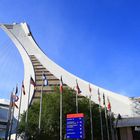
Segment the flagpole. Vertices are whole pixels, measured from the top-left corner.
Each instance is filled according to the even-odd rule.
[[[76,90],[77,88],[76,97],[76,113],[78,114],[79,111],[78,106],[78,94],[81,92],[78,85],[77,78],[76,80]],[[76,140],[78,140],[77,138]]]
[[[109,120],[110,122],[111,134],[112,140],[115,140],[115,138],[113,126],[112,118],[111,105],[109,98],[110,97],[107,97],[108,105],[107,107],[108,109]]]
[[[92,118],[92,113],[91,100],[91,94],[90,96],[90,118],[91,130],[91,140],[93,140],[93,131]]]
[[[89,86],[89,90],[90,94],[89,97],[90,95],[89,100],[90,113],[90,118],[91,130],[91,140],[93,140],[93,131],[92,118],[92,113],[91,100],[91,94],[92,90],[90,86],[90,83]]]
[[[76,91],[76,113],[78,113],[78,96]]]
[[[108,121],[107,110],[105,101],[105,97],[103,93],[104,106],[105,110],[105,118],[106,122],[107,134],[108,140],[110,140],[109,133]]]
[[[76,92],[76,112],[78,115],[78,92]],[[78,140],[77,138],[76,140]]]
[[[60,140],[62,140],[62,94],[60,94]]]
[[[27,109],[25,119],[25,140],[26,138],[28,125],[28,115],[29,103],[30,95],[31,81],[31,76],[30,78],[29,89],[28,98],[27,105]]]
[[[12,90],[10,100],[9,107],[8,120],[6,128],[5,139],[6,140],[8,139],[9,131],[10,123],[11,119],[11,115],[12,105],[12,97],[14,89],[13,88],[13,92]]]
[[[111,132],[112,140],[115,140],[114,131],[113,132],[112,121],[112,114],[110,110],[109,111],[109,116],[110,122]]]
[[[110,140],[109,133],[108,121],[107,110],[105,105],[105,116],[106,122],[107,134],[108,140]]]
[[[102,119],[101,106],[99,105],[100,118],[101,128],[101,136],[102,140],[104,140],[103,135],[103,128]]]
[[[17,140],[17,133],[19,125],[20,113],[21,108],[22,96],[22,87],[21,89],[21,93],[20,100],[19,109],[18,116],[17,125],[16,132],[16,136],[15,140]]]
[[[11,140],[11,136],[12,128],[13,124],[14,114],[15,107],[12,107],[12,113],[11,118],[11,122],[9,134],[9,140]]]
[[[62,75],[60,81],[61,79],[60,83],[61,81],[60,85],[61,83],[60,87],[61,85],[60,90],[60,140],[62,140],[62,97],[63,91],[62,87],[63,89],[62,85],[63,87],[62,79]]]
[[[121,119],[121,115],[119,113],[116,119],[115,128],[115,140],[118,140],[117,127],[119,119]]]
[[[10,132],[9,136],[9,140],[11,140],[11,136],[13,125],[14,116],[15,106],[16,104],[14,103],[18,101],[17,96],[18,90],[18,86],[16,86],[16,89],[15,94],[12,94],[12,110],[11,114],[12,112],[11,119],[10,131],[9,134]]]
[[[12,94],[12,99],[11,97],[12,101],[12,108],[11,117],[10,121],[11,119],[10,125],[9,136],[9,140],[11,140],[11,136],[13,124],[14,116],[15,106],[16,104],[14,103],[18,101],[17,96],[18,91],[18,87],[16,85],[16,89],[15,94]],[[14,93],[14,88],[13,91]]]
[[[44,82],[43,81],[43,71],[42,73],[42,81],[41,92],[40,101],[40,105],[39,118],[39,125],[38,126],[39,130],[39,134],[40,134],[41,128],[41,120],[42,108],[42,94]]]
[[[76,113],[78,113],[78,87],[77,78],[76,81],[77,86],[76,99]]]
[[[99,88],[98,90],[98,94],[99,106],[100,119],[101,132],[101,139],[104,140],[103,130],[102,117],[101,106],[100,95]]]

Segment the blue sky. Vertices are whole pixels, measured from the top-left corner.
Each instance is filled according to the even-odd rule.
[[[7,1],[9,0],[1,0],[0,7],[0,22],[2,23],[27,22],[31,29],[33,35],[39,45],[46,54],[50,58],[65,69],[79,77],[103,88],[125,95],[132,97],[133,96],[139,96],[140,90],[140,15],[140,1],[120,0],[116,1],[110,0],[44,0],[40,1],[28,0],[21,1],[17,0]],[[15,47],[8,38],[3,31],[0,31],[0,94],[0,98],[9,98],[10,92],[16,85],[16,83],[21,84],[23,77],[23,66],[21,58]]]

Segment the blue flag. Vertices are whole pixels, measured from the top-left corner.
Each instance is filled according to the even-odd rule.
[[[43,73],[42,77],[44,84],[42,85],[47,86],[48,85],[48,81],[45,74]]]

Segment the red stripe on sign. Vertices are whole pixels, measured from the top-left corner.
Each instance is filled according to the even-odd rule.
[[[76,114],[67,114],[67,118],[79,118],[84,117],[84,114],[82,113],[78,113]]]

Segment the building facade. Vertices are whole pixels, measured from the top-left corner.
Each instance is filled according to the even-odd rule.
[[[9,102],[4,100],[5,99],[0,99],[0,138],[5,138],[6,127],[8,120],[9,105]]]

